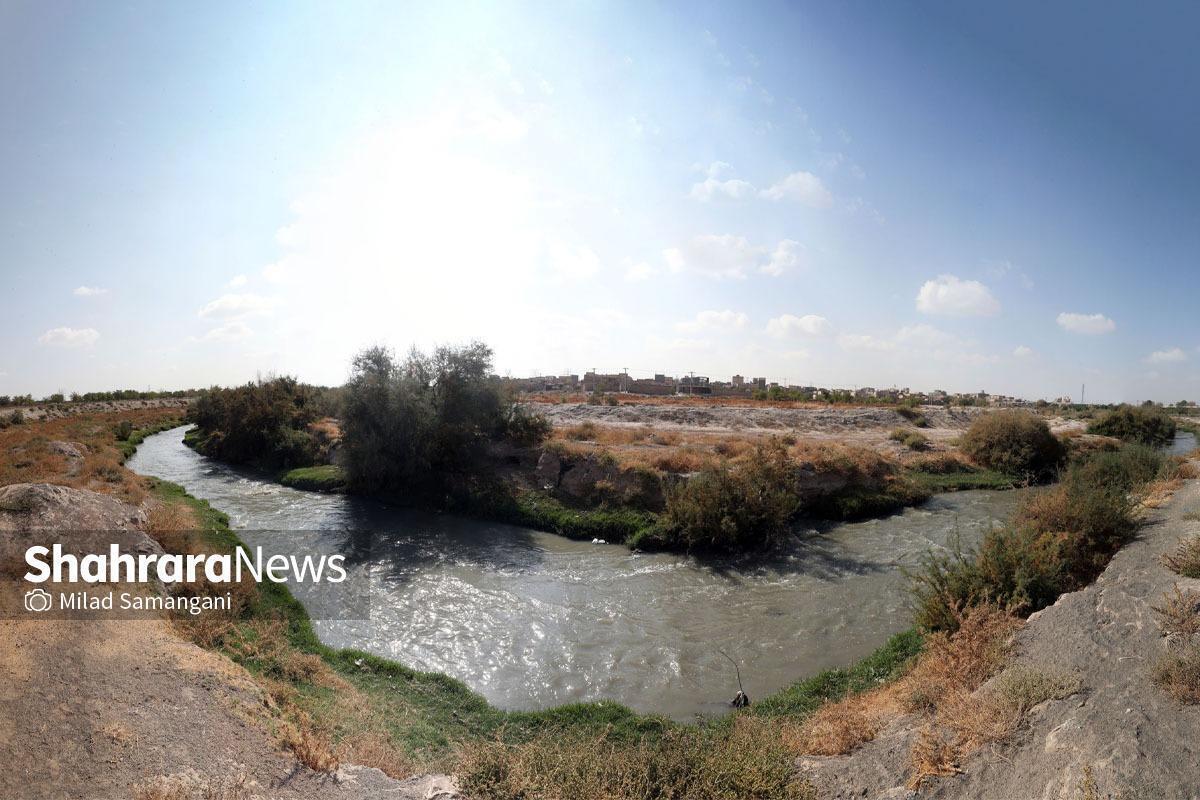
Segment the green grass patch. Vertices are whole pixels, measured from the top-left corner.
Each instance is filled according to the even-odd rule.
[[[283,473],[278,480],[284,485],[297,489],[327,492],[340,492],[346,490],[346,473],[339,465],[321,465],[293,469]]]
[[[799,681],[751,706],[752,713],[759,716],[801,718],[808,716],[827,701],[836,701],[848,695],[864,692],[901,677],[911,668],[924,643],[924,636],[915,628],[895,635],[870,655],[848,668],[827,670],[809,678]]]
[[[1003,490],[1010,489],[1020,485],[1021,481],[1014,477],[998,471],[982,469],[953,473],[932,473],[915,469],[907,471],[906,476],[926,491],[933,493],[940,493],[974,489]]]
[[[148,436],[165,431],[183,424],[182,418],[171,418],[145,428],[132,429],[124,422],[119,424],[117,432],[117,446],[121,456],[122,463],[130,458],[135,453],[137,448]]]
[[[460,510],[470,515],[553,533],[578,540],[604,539],[608,543],[635,545],[655,525],[657,514],[631,508],[605,506],[587,509],[571,508],[547,493],[513,491],[503,487],[495,486],[472,495]]]

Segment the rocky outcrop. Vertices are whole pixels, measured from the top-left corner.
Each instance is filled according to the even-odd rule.
[[[1200,481],[1188,481],[1168,504],[1153,513],[1138,539],[1120,551],[1095,583],[1080,591],[1064,595],[1052,606],[1032,616],[1018,636],[1016,666],[1079,675],[1083,689],[1078,693],[1034,707],[1020,730],[1005,742],[977,752],[962,765],[962,774],[929,782],[919,795],[904,788],[909,769],[908,755],[916,733],[916,717],[902,717],[850,756],[803,759],[801,766],[819,788],[821,798],[893,798],[926,797],[959,800],[1081,800],[1085,769],[1093,776],[1100,798],[1154,798],[1158,800],[1195,800],[1200,794],[1200,706],[1182,706],[1154,685],[1149,671],[1166,646],[1152,610],[1176,584],[1182,589],[1200,590],[1200,581],[1183,578],[1167,570],[1159,560],[1185,536],[1200,534],[1200,524],[1190,513],[1200,505]]]

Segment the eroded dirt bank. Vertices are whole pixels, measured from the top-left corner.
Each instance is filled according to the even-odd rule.
[[[16,484],[0,488],[0,559],[5,573],[0,585],[0,763],[0,797],[27,800],[112,800],[138,797],[311,799],[322,798],[413,800],[444,796],[428,776],[398,783],[377,770],[344,765],[336,774],[317,773],[302,766],[271,736],[267,697],[242,669],[224,657],[182,640],[164,618],[71,620],[30,618],[21,611],[20,558],[32,529],[54,529],[68,545],[85,535],[74,532],[102,530],[136,551],[162,551],[143,531],[145,516],[140,508],[95,492],[46,484]],[[157,787],[165,794],[141,795]]]
[[[907,760],[918,731],[916,716],[899,719],[875,739],[847,757],[805,758],[801,763],[826,798],[933,798],[995,800],[1086,800],[1109,798],[1156,800],[1194,800],[1200,796],[1200,707],[1180,705],[1151,682],[1151,668],[1167,646],[1152,610],[1177,583],[1181,589],[1200,589],[1200,580],[1183,579],[1163,566],[1160,557],[1174,549],[1182,537],[1200,533],[1200,480],[1187,481],[1163,507],[1152,511],[1138,539],[1118,553],[1098,580],[1086,589],[1062,596],[1055,605],[1034,615],[1017,637],[1015,666],[1077,675],[1082,688],[1062,700],[1050,700],[1032,709],[1024,725],[1009,739],[981,750],[961,765],[961,774],[928,781],[919,793],[904,785],[912,770]],[[1085,773],[1094,781],[1097,794],[1084,793]]]

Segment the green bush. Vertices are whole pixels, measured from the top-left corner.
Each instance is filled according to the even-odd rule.
[[[757,447],[753,458],[733,466],[722,465],[704,470],[699,474],[668,489],[665,510],[653,535],[646,538],[645,545],[656,543],[671,550],[737,552],[768,547],[776,542],[787,532],[789,522],[798,509],[799,499],[795,489],[795,468],[782,444],[774,443]]]
[[[891,440],[896,441],[915,451],[922,451],[927,450],[929,446],[929,442],[928,438],[916,431],[904,429],[897,429],[892,431],[889,437]]]
[[[129,439],[134,429],[133,423],[128,420],[122,420],[114,425],[114,432],[115,438],[119,441],[124,441]]]
[[[1137,527],[1131,495],[1157,476],[1165,459],[1157,455],[1158,467],[1142,448],[1127,448],[1120,453],[1100,453],[1085,462],[1071,466],[1058,485],[1042,489],[1024,499],[1008,524],[988,531],[976,550],[929,557],[914,580],[918,625],[931,630],[954,629],[960,609],[989,601],[1020,614],[1029,614],[1051,605],[1062,593],[1075,590],[1094,579],[1120,547],[1132,539]]]
[[[1043,480],[1051,476],[1063,461],[1064,447],[1050,431],[1045,421],[1030,412],[1013,410],[980,414],[971,425],[960,441],[960,446],[964,453],[983,466],[1008,474],[1021,476],[1031,480]]]
[[[291,377],[278,377],[231,388],[212,388],[202,392],[189,407],[187,417],[198,429],[196,435],[186,440],[206,455],[234,463],[250,464],[270,468],[288,468],[312,465],[317,447],[305,428],[320,416],[316,401],[318,390]]]
[[[1173,418],[1162,409],[1157,407],[1136,407],[1122,404],[1095,421],[1088,428],[1088,432],[1118,438],[1124,441],[1160,446],[1170,443],[1174,438],[1177,426]]]

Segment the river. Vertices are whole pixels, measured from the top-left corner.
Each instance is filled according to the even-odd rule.
[[[828,667],[851,665],[911,623],[904,567],[916,567],[925,553],[944,548],[957,537],[967,546],[1011,512],[1020,493],[971,491],[940,495],[921,506],[884,519],[836,525],[797,524],[795,541],[773,555],[711,564],[674,554],[635,554],[620,546],[581,542],[517,527],[391,507],[369,499],[294,490],[197,454],[182,444],[183,426],[147,438],[127,464],[134,471],[172,481],[226,513],[245,542],[279,550],[279,531],[296,531],[305,551],[339,552],[354,544],[353,570],[371,584],[370,618],[313,621],[322,640],[333,646],[363,649],[416,668],[451,674],[503,709],[535,709],[568,702],[614,699],[643,712],[663,713],[678,719],[723,712],[738,687],[731,664],[718,652],[724,650],[740,662],[743,680],[753,700]]]

